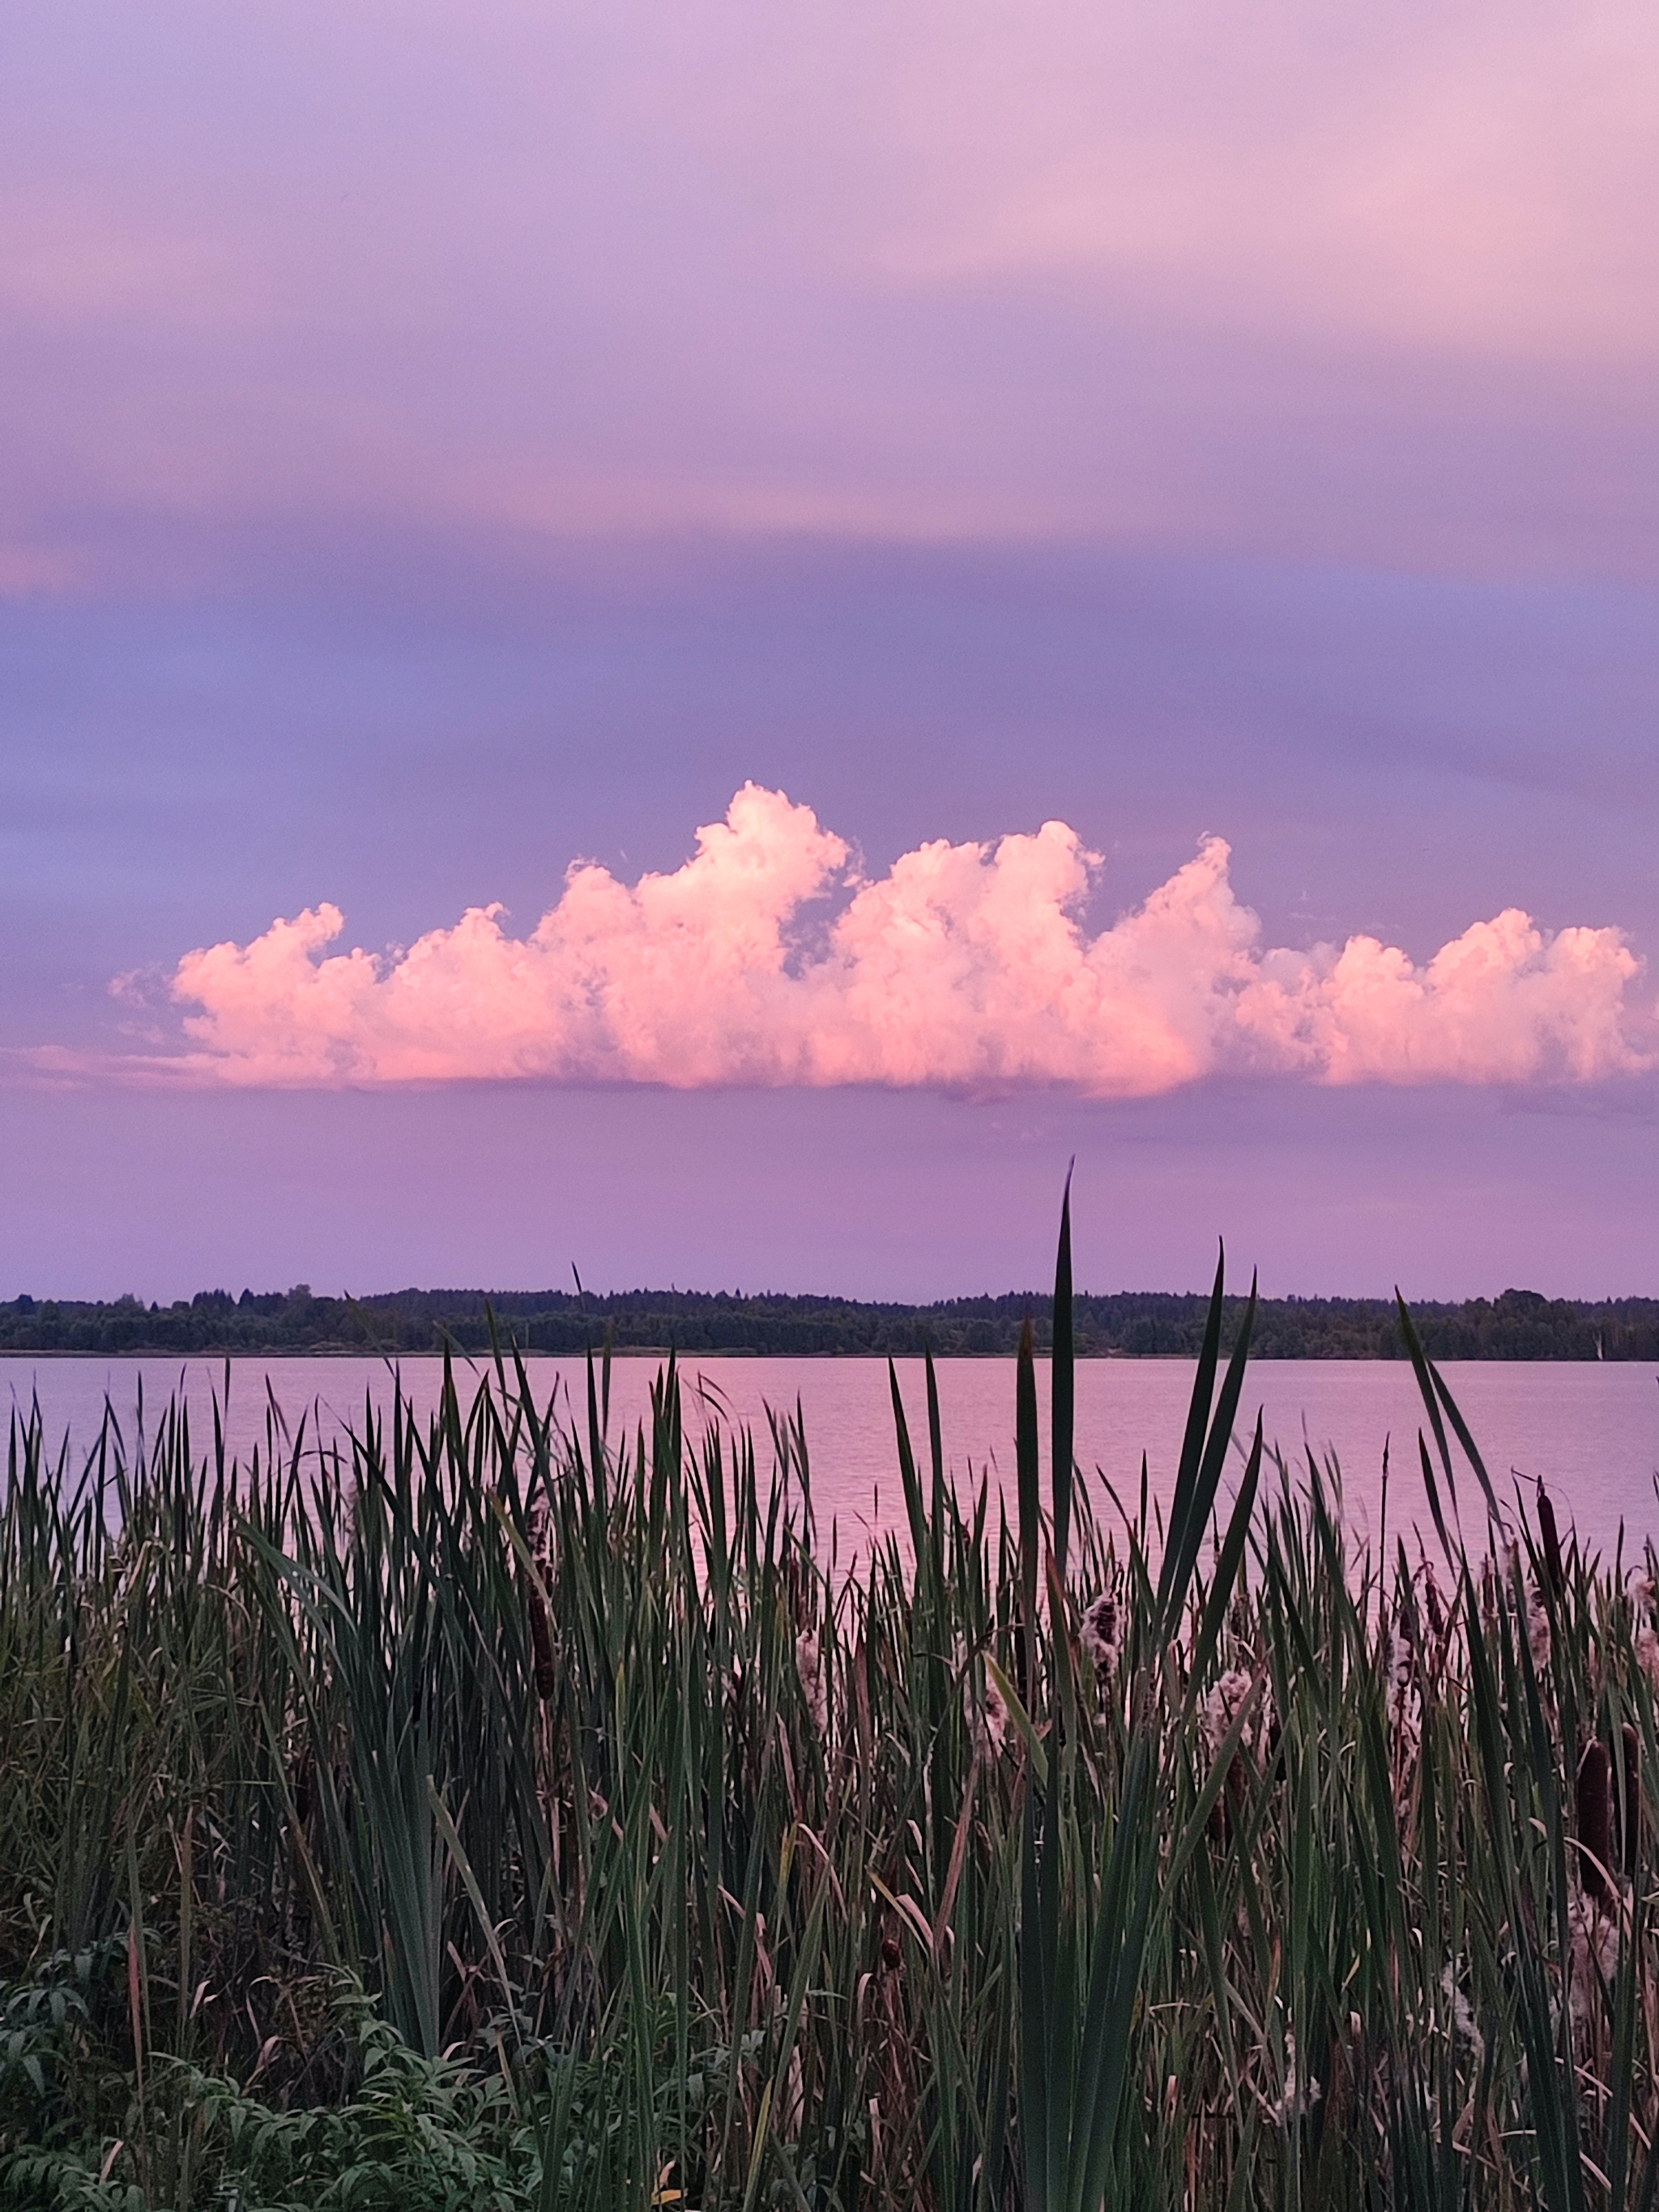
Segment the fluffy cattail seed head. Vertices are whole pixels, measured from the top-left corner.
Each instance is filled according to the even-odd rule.
[[[962,1673],[962,1700],[976,1755],[988,1759],[1001,1754],[1005,1747],[1009,1717],[1006,1704],[988,1669],[982,1675],[982,1684],[975,1685],[974,1671],[968,1668],[966,1650],[958,1638],[954,1654],[954,1663]]]
[[[797,1638],[795,1649],[797,1669],[812,1728],[820,1739],[827,1735],[829,1721],[827,1692],[817,1638],[809,1630],[803,1629]]]
[[[1104,1593],[1094,1600],[1082,1615],[1081,1640],[1085,1650],[1095,1664],[1099,1675],[1109,1678],[1116,1669],[1121,1652],[1119,1610],[1116,1599]]]
[[[1253,1686],[1250,1676],[1241,1669],[1227,1669],[1207,1695],[1201,1709],[1201,1725],[1206,1747],[1213,1759]]]
[[[1478,2061],[1485,2056],[1485,2039],[1477,2023],[1468,1999],[1460,1987],[1452,1965],[1449,1963],[1443,1971],[1442,1986],[1449,2007],[1455,2039]]]
[[[1285,2078],[1283,2094],[1269,2109],[1280,2125],[1287,2126],[1305,2118],[1322,2094],[1322,2086],[1301,2059],[1293,2027],[1286,2027],[1285,2039]]]

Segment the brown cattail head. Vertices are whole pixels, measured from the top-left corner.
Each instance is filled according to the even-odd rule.
[[[1607,1871],[1613,1865],[1609,1757],[1607,1747],[1593,1738],[1586,1745],[1579,1764],[1577,1790],[1577,1837],[1580,1845],[1580,1879],[1585,1893],[1604,1903],[1610,1899],[1610,1885]]]
[[[883,1936],[880,1946],[880,1954],[883,1967],[889,1972],[896,1972],[902,1964],[902,1948],[898,1938],[890,1934]]]
[[[1559,1599],[1565,1586],[1562,1556],[1558,1528],[1553,1504],[1540,1479],[1537,1486],[1537,1514],[1547,1583],[1553,1595]]]
[[[1423,1579],[1425,1604],[1431,1633],[1438,1640],[1445,1628],[1445,1617],[1440,1593],[1431,1565],[1425,1561]]]
[[[533,1673],[537,1690],[544,1702],[550,1701],[555,1693],[556,1680],[547,1609],[539,1591],[532,1587],[529,1595],[529,1619],[532,1641]]]
[[[1635,1726],[1626,1721],[1621,1729],[1624,1774],[1621,1831],[1622,1862],[1626,1875],[1634,1880],[1639,1857],[1641,1839],[1640,1735]]]

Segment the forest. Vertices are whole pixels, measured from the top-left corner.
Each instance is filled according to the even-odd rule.
[[[410,1289],[356,1298],[317,1295],[304,1285],[278,1292],[208,1291],[164,1307],[129,1297],[105,1303],[20,1297],[0,1304],[0,1353],[114,1356],[416,1355],[516,1347],[526,1353],[567,1355],[610,1345],[617,1352],[757,1357],[1012,1357],[1028,1314],[1041,1352],[1047,1349],[1050,1302],[1046,1293],[1010,1291],[917,1305],[799,1295],[636,1290],[605,1293]],[[1425,1348],[1436,1360],[1659,1360],[1659,1299],[1632,1297],[1581,1303],[1511,1288],[1492,1298],[1412,1304]],[[1257,1359],[1400,1358],[1406,1353],[1394,1299],[1305,1297],[1260,1299],[1252,1353]],[[1196,1357],[1209,1300],[1199,1293],[1121,1291],[1075,1298],[1079,1357]],[[1244,1300],[1225,1301],[1229,1342]]]

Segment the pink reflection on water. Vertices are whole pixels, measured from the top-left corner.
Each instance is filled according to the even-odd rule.
[[[1658,1531],[1659,1392],[1652,1369],[1641,1364],[1456,1363],[1443,1369],[1501,1496],[1541,1477],[1585,1544],[1611,1548],[1622,1520],[1630,1544]],[[839,1526],[842,1557],[903,1519],[886,1364],[876,1359],[708,1358],[689,1361],[684,1370],[687,1429],[696,1437],[714,1420],[752,1430],[763,1467],[770,1462],[768,1412],[804,1415],[820,1535]],[[1261,1362],[1248,1374],[1239,1427],[1247,1435],[1260,1406],[1267,1438],[1291,1457],[1334,1453],[1341,1469],[1350,1528],[1358,1538],[1380,1533],[1383,1446],[1391,1442],[1388,1525],[1430,1527],[1414,1441],[1423,1413],[1410,1368],[1402,1362]],[[1137,1496],[1143,1449],[1154,1499],[1170,1496],[1194,1371],[1188,1361],[1090,1360],[1077,1369],[1077,1451],[1101,1515],[1114,1510],[1096,1469],[1130,1502]],[[183,1389],[198,1454],[211,1450],[213,1398],[223,1391],[224,1363],[14,1358],[0,1365],[0,1382],[21,1407],[37,1395],[49,1438],[90,1446],[108,1398],[129,1441],[135,1436],[140,1382],[150,1433],[168,1397]],[[361,1425],[367,1402],[384,1409],[392,1391],[391,1370],[369,1358],[233,1361],[226,1426],[228,1451],[243,1460],[266,1442],[267,1382],[291,1430],[327,1440]],[[1013,1363],[991,1358],[943,1361],[937,1366],[946,1462],[959,1495],[988,1475],[993,1498],[1012,1473]],[[657,1359],[626,1357],[612,1364],[610,1431],[613,1442],[648,1420]],[[526,1363],[537,1399],[586,1425],[586,1381],[581,1360],[541,1358]],[[927,1427],[922,1362],[896,1363],[914,1445],[925,1455]],[[401,1382],[420,1413],[436,1407],[443,1375],[439,1360],[404,1361]],[[1474,1538],[1483,1516],[1475,1481],[1459,1466],[1465,1528]],[[489,1372],[482,1360],[457,1370],[464,1389]],[[1040,1362],[1039,1405],[1046,1445],[1047,1368]]]

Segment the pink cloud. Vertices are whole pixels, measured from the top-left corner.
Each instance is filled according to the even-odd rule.
[[[279,921],[247,945],[224,943],[187,954],[172,981],[192,1048],[173,1065],[179,1075],[246,1085],[320,1086],[526,1078],[559,1082],[640,1082],[679,1087],[872,1085],[982,1091],[1054,1085],[1103,1098],[1155,1095],[1217,1073],[1293,1073],[1324,1084],[1589,1082],[1655,1065],[1651,1012],[1633,994],[1643,967],[1616,927],[1543,930],[1515,908],[1474,925],[1423,964],[1368,936],[1304,951],[1263,947],[1259,920],[1233,893],[1226,843],[1214,837],[1137,908],[1091,936],[1080,916],[1098,860],[1062,822],[981,844],[924,843],[871,881],[808,807],[749,783],[680,869],[627,884],[592,862],[572,866],[562,896],[526,938],[507,933],[499,908],[479,908],[392,955],[328,951],[345,926],[331,904]]]

